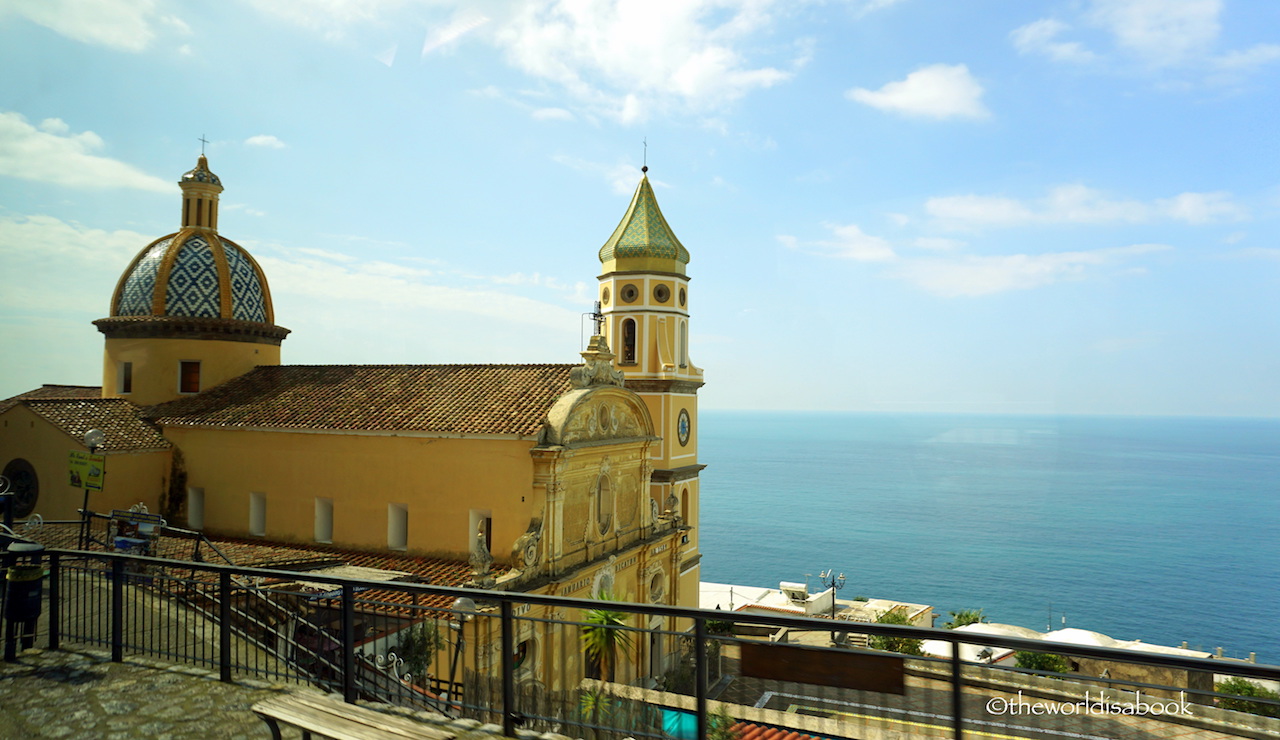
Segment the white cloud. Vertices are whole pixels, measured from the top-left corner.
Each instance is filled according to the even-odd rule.
[[[902,0],[856,0],[853,4],[855,14],[858,18],[873,12],[887,8],[902,2]]]
[[[826,227],[836,238],[802,243],[793,236],[781,235],[776,238],[787,248],[820,256],[831,257],[861,262],[886,262],[896,260],[896,255],[889,241],[881,237],[867,234],[854,224],[839,225],[826,223]]]
[[[178,18],[159,14],[155,0],[8,0],[0,5],[0,17],[9,14],[17,15],[76,41],[103,46],[123,51],[139,52],[149,47],[156,36],[157,24],[163,24],[180,33],[190,33],[189,26]]]
[[[593,162],[566,155],[558,154],[552,157],[553,161],[575,170],[596,176],[608,182],[615,193],[623,195],[629,195],[633,193],[643,174],[640,169],[631,164],[621,163],[609,165]],[[649,178],[652,185],[657,186],[664,186],[667,184],[653,178]]]
[[[245,140],[244,144],[248,146],[279,149],[287,147],[285,143],[275,136],[271,135],[255,135]]]
[[[71,187],[97,189],[126,188],[168,193],[174,193],[175,184],[144,173],[128,164],[91,153],[104,147],[104,143],[98,135],[90,131],[72,134],[68,125],[59,119],[45,119],[38,128],[29,124],[22,115],[15,113],[0,113],[0,176],[7,176]]]
[[[394,306],[400,311],[441,312],[461,312],[512,323],[537,326],[558,330],[578,326],[579,313],[548,302],[493,290],[447,285],[438,273],[388,262],[344,261],[334,259],[334,253],[317,254],[289,248],[276,248],[280,256],[257,254],[257,260],[268,275],[273,295],[280,296],[287,294],[332,302],[336,300],[359,306]]]
[[[535,109],[530,115],[536,120],[548,120],[571,121],[576,117],[567,109],[550,107],[552,108],[543,108]]]
[[[1146,203],[1140,201],[1109,199],[1103,192],[1078,184],[1068,184],[1054,187],[1045,198],[1029,203],[1002,196],[966,195],[934,197],[925,202],[925,211],[946,226],[955,228],[1008,227],[1032,224],[1142,222],[1160,219],[1168,219],[1197,224],[1246,219],[1248,215],[1245,209],[1232,202],[1230,192],[1187,193]]]
[[[933,294],[945,297],[975,297],[1016,290],[1025,290],[1070,280],[1078,280],[1107,267],[1115,266],[1130,258],[1169,249],[1167,245],[1142,244],[1123,247],[1034,255],[1024,254],[907,260],[897,267],[894,274]]]
[[[1213,59],[1213,64],[1222,70],[1237,71],[1249,71],[1255,68],[1280,60],[1280,44],[1258,44],[1246,50],[1239,50],[1228,52]]]
[[[915,247],[935,251],[952,251],[957,250],[966,246],[966,242],[955,239],[939,237],[918,237],[912,242]]]
[[[1223,6],[1222,0],[1093,0],[1091,9],[1086,15],[1088,20],[1110,32],[1119,46],[1156,66],[1172,65],[1206,54],[1220,33],[1219,15]]]
[[[1066,24],[1058,20],[1046,18],[1031,23],[1011,31],[1010,36],[1017,51],[1022,54],[1042,54],[1056,61],[1083,63],[1094,61],[1097,57],[1094,53],[1086,49],[1079,42],[1064,42],[1055,40],[1058,35],[1069,28]]]
[[[439,50],[450,45],[454,42],[488,23],[491,18],[474,11],[468,10],[460,12],[452,21],[431,31],[427,34],[421,54],[424,58],[434,51]]]
[[[855,88],[846,92],[846,98],[886,111],[912,116],[922,116],[942,119],[955,117],[982,118],[990,115],[981,100],[984,89],[971,75],[966,65],[933,64],[914,71],[901,81],[890,82],[877,90]]]
[[[1157,201],[1158,206],[1163,213],[1171,218],[1193,224],[1202,224],[1223,221],[1236,221],[1245,219],[1248,215],[1244,208],[1231,202],[1231,194],[1224,192],[1184,193],[1172,198]]]

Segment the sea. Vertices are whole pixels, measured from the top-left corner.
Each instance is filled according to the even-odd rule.
[[[840,598],[863,596],[932,605],[941,627],[951,611],[981,608],[989,620],[1040,630],[1074,627],[1103,633],[1115,638],[1223,652],[1227,655],[1280,665],[1280,419],[701,411],[700,430],[702,576],[704,581],[776,588],[780,581],[807,582],[815,593],[823,570],[847,576]]]

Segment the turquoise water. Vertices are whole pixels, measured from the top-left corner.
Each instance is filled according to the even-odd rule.
[[[849,577],[842,598],[864,595],[933,605],[941,626],[949,610],[983,608],[991,620],[1045,630],[1049,624],[1101,631],[1113,637],[1212,650],[1220,646],[1237,658],[1256,650],[1260,661],[1280,664],[1280,639],[1275,630],[1280,594],[1280,420],[725,412],[701,413],[702,521],[703,580],[773,587],[780,581],[800,581],[829,567]]]

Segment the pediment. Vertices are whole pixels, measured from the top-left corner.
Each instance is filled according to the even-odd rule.
[[[647,408],[638,395],[621,387],[613,386],[594,386],[567,392],[559,398],[548,414],[544,435],[544,444],[567,446],[654,437],[653,423]]]

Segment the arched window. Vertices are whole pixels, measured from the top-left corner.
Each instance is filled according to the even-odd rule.
[[[12,515],[16,518],[26,518],[34,511],[39,497],[39,486],[38,477],[34,468],[29,462],[21,458],[16,458],[7,463],[3,471],[3,476],[9,480],[9,491],[12,495]]]
[[[636,333],[637,335],[636,323],[634,319],[628,318],[623,320],[622,325],[622,335],[621,362],[624,364],[637,364],[637,359],[636,348],[637,340]]]
[[[688,488],[683,488],[680,494],[680,513],[682,521],[687,524],[689,520],[689,493]]]
[[[601,475],[597,482],[596,497],[599,531],[601,535],[607,533],[610,527],[613,513],[613,497],[610,480],[607,475]]]

